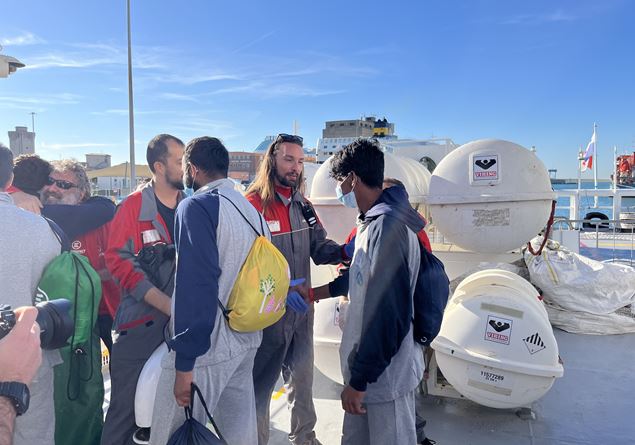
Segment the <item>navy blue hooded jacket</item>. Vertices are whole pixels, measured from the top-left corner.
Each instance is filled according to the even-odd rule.
[[[361,333],[359,341],[351,351],[347,361],[350,374],[349,384],[358,391],[366,391],[367,385],[375,382],[390,364],[412,327],[412,273],[418,270],[418,264],[410,264],[411,260],[409,229],[415,234],[424,228],[424,223],[417,212],[409,205],[407,193],[403,187],[395,186],[383,191],[380,197],[366,214],[360,216],[361,223],[358,229],[358,236],[367,230],[368,245],[366,254],[371,258],[363,304],[363,317],[361,321]],[[350,280],[365,279],[353,275]]]

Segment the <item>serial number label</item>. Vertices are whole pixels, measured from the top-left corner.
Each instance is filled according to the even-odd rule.
[[[505,380],[505,376],[482,370],[480,372],[480,376],[486,381],[495,383],[502,382]]]
[[[510,208],[503,208],[501,209],[474,209],[472,212],[472,225],[476,227],[486,227],[509,226],[511,222]]]

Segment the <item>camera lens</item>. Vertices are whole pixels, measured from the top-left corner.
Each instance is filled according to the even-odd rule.
[[[38,314],[36,320],[40,328],[41,333],[40,336],[41,348],[49,350],[56,349],[65,346],[68,339],[72,334],[74,330],[74,322],[70,315],[71,307],[71,302],[66,299],[57,299],[37,304]]]

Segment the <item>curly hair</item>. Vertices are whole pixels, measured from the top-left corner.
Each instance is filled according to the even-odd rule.
[[[71,172],[76,176],[78,183],[78,188],[81,194],[81,201],[88,199],[91,195],[91,187],[90,182],[87,176],[86,171],[83,165],[74,159],[66,159],[52,162],[53,170],[60,172]]]
[[[34,154],[24,154],[17,157],[14,162],[13,172],[14,174],[13,185],[26,193],[39,197],[40,190],[47,184],[48,178],[53,169],[52,165],[47,161]]]
[[[361,179],[363,183],[370,187],[378,188],[382,188],[384,172],[384,155],[376,139],[360,138],[343,147],[340,151],[333,155],[330,168],[330,176],[339,181],[343,180],[352,172]]]

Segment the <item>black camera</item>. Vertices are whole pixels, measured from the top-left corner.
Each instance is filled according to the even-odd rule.
[[[66,299],[58,299],[40,303],[36,305],[38,312],[36,320],[40,328],[40,336],[41,348],[48,350],[57,349],[66,345],[67,340],[72,334],[74,330],[74,322],[70,315],[71,307],[71,302]],[[0,305],[0,340],[9,333],[16,323],[16,317],[11,307],[7,305]]]
[[[158,242],[151,245],[147,245],[142,248],[137,255],[137,259],[141,268],[146,274],[150,282],[160,290],[168,295],[172,294],[174,287],[174,281],[176,266],[176,250],[174,244],[167,244],[163,242]]]

